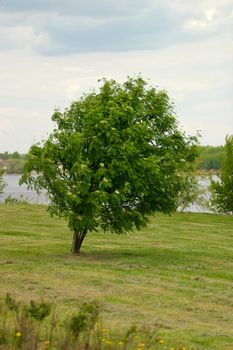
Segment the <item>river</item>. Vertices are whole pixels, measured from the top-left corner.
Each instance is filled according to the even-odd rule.
[[[19,186],[19,180],[22,175],[12,174],[8,174],[3,176],[3,178],[7,185],[4,190],[4,193],[0,197],[0,202],[4,202],[4,201],[8,196],[18,199],[24,199],[28,202],[34,204],[48,204],[49,202],[48,198],[46,195],[46,191],[43,191],[39,196],[34,190],[28,190],[25,184]],[[196,203],[189,206],[183,211],[196,212],[212,212],[207,208],[200,206]],[[198,179],[199,181],[200,188],[207,189],[209,185],[210,181],[208,177]],[[206,190],[205,196],[208,198],[209,194]]]
[[[30,203],[35,204],[48,204],[48,199],[46,195],[46,191],[42,191],[42,192],[39,196],[36,191],[30,190],[28,190],[26,185],[24,184],[20,186],[19,185],[19,180],[21,176],[22,175],[14,174],[8,174],[3,176],[3,180],[5,181],[7,185],[4,190],[4,192],[1,196],[0,198],[0,202],[4,202],[5,199],[10,196],[10,197],[18,199],[23,199]]]

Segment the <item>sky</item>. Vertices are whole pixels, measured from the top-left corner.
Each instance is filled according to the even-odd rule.
[[[176,114],[182,128],[187,135],[193,135],[199,130],[201,135],[200,143],[204,145],[224,145],[226,134],[233,134],[233,0],[95,0],[0,0],[0,152],[15,152],[26,153],[32,144],[46,138],[53,128],[51,116],[55,107],[63,110],[84,93],[99,86],[98,80],[104,77],[123,82],[130,76],[140,75],[159,89],[165,89],[176,107]]]

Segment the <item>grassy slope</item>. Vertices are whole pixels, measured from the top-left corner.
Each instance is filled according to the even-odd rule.
[[[64,314],[72,309],[78,302],[88,299],[94,299],[101,302],[105,321],[108,325],[120,327],[128,326],[133,323],[148,324],[159,324],[161,333],[167,340],[182,339],[190,345],[194,344],[199,349],[233,349],[233,337],[233,217],[204,214],[179,213],[169,217],[158,215],[152,218],[147,229],[127,235],[119,236],[101,233],[89,234],[84,242],[81,255],[76,258],[69,255],[71,235],[64,221],[50,217],[43,206],[29,205],[0,205],[0,238],[1,242],[0,257],[0,295],[10,292],[18,298],[27,299],[43,296],[56,301]]]

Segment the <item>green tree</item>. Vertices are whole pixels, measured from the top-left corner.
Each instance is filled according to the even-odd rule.
[[[215,170],[216,170],[220,169],[224,155],[224,147],[222,146],[198,146],[199,151],[199,155],[196,161],[196,165],[198,169]]]
[[[233,135],[226,137],[225,150],[225,158],[222,167],[219,181],[211,181],[211,185],[210,187],[212,195],[211,202],[217,209],[219,212],[226,213],[233,213]]]
[[[156,90],[140,78],[129,78],[122,86],[113,80],[108,81],[104,79],[100,88],[99,92],[92,92],[83,96],[62,113],[56,109],[51,119],[57,124],[47,140],[40,144],[33,145],[30,149],[21,182],[38,191],[43,188],[47,190],[50,200],[49,211],[53,214],[65,217],[73,234],[72,252],[77,254],[88,231],[102,229],[117,233],[123,233],[135,228],[139,229],[146,224],[148,215],[157,212],[170,213],[176,210],[179,204],[178,198],[183,189],[187,190],[184,177],[190,170],[191,165],[195,158],[196,148],[196,137],[187,137],[179,130],[177,121],[173,112],[173,106],[166,92]],[[33,175],[33,171],[37,172],[38,176]]]
[[[3,170],[0,166],[0,195],[2,194],[6,185],[5,181],[3,180],[4,168]]]

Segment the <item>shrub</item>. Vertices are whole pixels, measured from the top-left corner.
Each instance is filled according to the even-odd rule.
[[[225,158],[222,167],[219,181],[211,181],[211,187],[210,187],[212,194],[211,203],[216,207],[218,212],[233,214],[233,135],[226,137],[225,152]]]
[[[4,189],[6,186],[6,184],[4,180],[3,179],[4,170],[0,167],[0,195],[3,193]]]
[[[19,349],[34,350],[96,350],[115,350],[119,349],[126,350],[131,350],[135,349],[140,350],[161,350],[171,348],[171,345],[159,337],[157,331],[145,327],[141,329],[133,326],[126,330],[123,334],[103,327],[99,315],[99,306],[94,302],[90,302],[82,304],[77,312],[66,320],[59,319],[55,314],[55,306],[45,301],[36,301],[32,300],[26,305],[19,302],[7,294],[6,298],[0,304],[0,350],[15,350]],[[188,350],[188,348],[183,346],[173,348],[177,350],[184,349]]]

